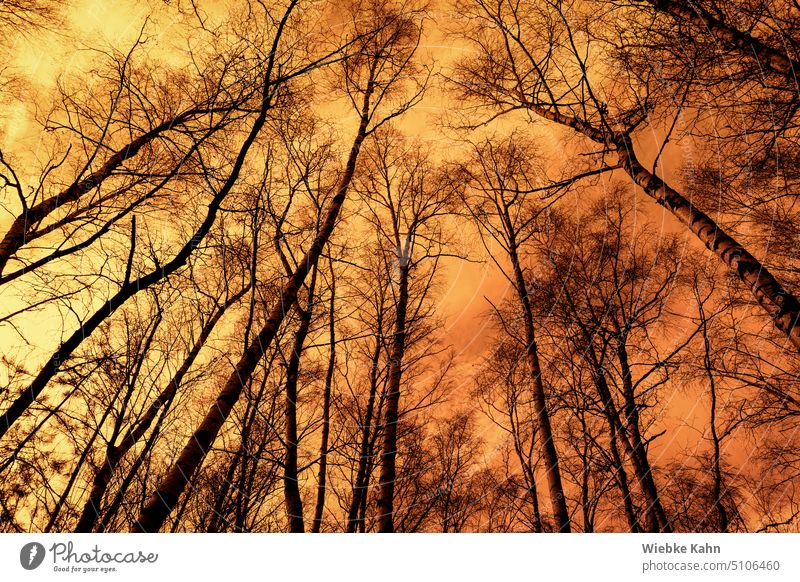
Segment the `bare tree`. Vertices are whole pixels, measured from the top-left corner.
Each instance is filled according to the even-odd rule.
[[[359,57],[345,60],[346,87],[359,115],[359,123],[349,156],[334,196],[329,204],[319,231],[309,249],[287,281],[264,326],[248,347],[208,413],[189,440],[181,454],[139,516],[134,531],[158,531],[173,508],[195,472],[241,393],[243,384],[250,376],[265,350],[273,340],[289,309],[293,306],[304,280],[316,263],[333,231],[355,171],[358,155],[365,138],[387,119],[399,115],[413,105],[421,94],[421,90],[380,119],[377,112],[390,91],[403,84],[419,39],[420,30],[413,14],[387,6],[374,7],[374,18],[369,19],[370,28],[365,35],[359,29],[363,15],[357,10],[353,16],[356,34],[364,40],[356,44]],[[355,101],[357,95],[361,100],[360,104]]]
[[[329,56],[323,56],[321,61],[304,62],[292,70],[288,63],[282,63],[283,55],[278,52],[283,31],[296,3],[290,5],[276,29],[271,51],[265,64],[262,96],[257,115],[250,130],[240,148],[226,178],[218,189],[209,183],[214,193],[202,221],[193,234],[163,266],[158,259],[154,259],[154,268],[133,279],[134,256],[136,244],[135,219],[131,227],[131,241],[123,279],[117,292],[113,295],[62,343],[36,377],[8,408],[0,419],[0,437],[2,437],[36,399],[74,351],[98,326],[132,296],[168,277],[185,265],[190,255],[202,242],[214,224],[223,202],[235,185],[244,166],[250,149],[266,123],[267,115],[282,92],[288,79],[298,76],[315,68],[328,60]],[[291,74],[282,73],[278,78],[274,78],[279,69],[290,68]]]
[[[435,272],[444,242],[441,232],[440,218],[451,207],[449,189],[436,175],[424,152],[412,145],[404,143],[404,139],[389,128],[376,136],[366,154],[362,172],[355,187],[364,199],[370,215],[368,220],[375,228],[387,272],[392,278],[392,289],[394,297],[394,328],[389,354],[389,363],[386,404],[382,429],[383,439],[381,459],[380,494],[377,502],[379,513],[379,532],[393,532],[393,502],[396,477],[397,428],[400,405],[400,393],[408,327],[418,318],[427,290],[426,284],[416,305],[409,304],[411,279],[416,276],[430,279]],[[433,263],[425,272],[426,263]]]
[[[800,303],[756,257],[686,197],[659,177],[655,166],[649,171],[637,156],[634,133],[647,119],[657,102],[657,92],[651,92],[648,79],[629,74],[623,84],[608,75],[597,82],[594,68],[604,47],[591,27],[596,20],[585,18],[576,3],[550,0],[534,7],[508,2],[493,3],[477,0],[464,3],[461,10],[474,24],[474,39],[479,56],[464,60],[453,78],[462,96],[490,113],[491,118],[522,111],[573,130],[603,150],[597,156],[600,168],[617,166],[654,201],[668,210],[726,265],[736,274],[774,323],[796,348],[800,346],[800,326],[796,325],[800,312]],[[608,164],[605,157],[610,153],[616,156],[617,164]]]
[[[317,483],[317,494],[312,528],[312,532],[317,533],[321,530],[325,506],[328,474],[327,476],[327,467],[330,444],[331,403],[333,388],[334,376],[336,369],[336,278],[333,261],[329,258],[328,270],[330,279],[330,285],[329,289],[330,297],[328,309],[329,334],[328,359],[324,382],[322,412],[322,429],[319,458],[319,465]]]
[[[474,147],[470,162],[460,168],[465,187],[464,205],[477,224],[483,243],[499,270],[509,282],[514,290],[522,320],[523,337],[531,380],[541,453],[545,466],[553,515],[559,531],[570,532],[570,519],[563,488],[545,387],[536,339],[535,321],[525,273],[524,247],[533,233],[540,210],[523,197],[526,192],[536,188],[535,152],[531,147],[511,140],[498,144],[488,141]],[[495,243],[502,252],[505,265],[496,259],[492,247]]]
[[[102,514],[101,504],[111,479],[121,458],[127,454],[144,436],[161,414],[169,408],[182,384],[185,377],[218,323],[228,309],[235,305],[249,291],[249,284],[234,293],[218,306],[215,311],[202,328],[193,346],[168,384],[155,399],[142,417],[122,435],[120,422],[115,423],[112,435],[108,440],[105,455],[94,477],[91,490],[75,529],[76,532],[91,532],[97,520]],[[115,440],[121,436],[119,442]]]

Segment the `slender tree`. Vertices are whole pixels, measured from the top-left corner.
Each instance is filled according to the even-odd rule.
[[[535,152],[521,144],[508,141],[499,145],[488,141],[473,148],[472,160],[459,168],[465,184],[464,206],[478,226],[482,242],[498,268],[511,285],[517,298],[528,367],[530,373],[541,453],[545,465],[551,505],[558,531],[570,532],[570,520],[559,467],[559,461],[536,338],[535,321],[525,273],[524,246],[533,234],[536,219],[540,211],[523,198],[525,191],[536,188],[533,161]],[[492,244],[499,246],[507,263],[501,263],[493,253]]]

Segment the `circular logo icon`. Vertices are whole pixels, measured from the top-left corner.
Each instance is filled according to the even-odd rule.
[[[41,565],[45,557],[45,549],[43,545],[37,542],[30,542],[23,546],[20,552],[20,562],[23,568],[27,570],[33,570]]]

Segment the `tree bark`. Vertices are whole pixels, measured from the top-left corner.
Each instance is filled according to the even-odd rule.
[[[323,402],[323,412],[318,479],[317,496],[314,517],[312,524],[312,533],[320,533],[325,504],[327,477],[327,461],[329,445],[330,423],[330,411],[332,388],[336,362],[335,308],[335,274],[333,268],[333,260],[329,261],[331,277],[329,312],[329,355],[324,387]]]
[[[527,103],[527,108],[541,117],[574,129],[596,142],[611,148],[615,151],[624,170],[645,193],[669,211],[695,234],[697,238],[737,275],[740,280],[747,286],[758,303],[771,318],[775,327],[785,335],[796,349],[800,350],[800,301],[780,284],[767,268],[762,264],[739,243],[719,227],[714,220],[698,209],[681,194],[643,166],[637,159],[630,134],[610,134],[594,127],[581,119],[567,115],[541,105]]]
[[[386,409],[383,426],[383,437],[379,483],[379,492],[377,501],[378,513],[378,532],[391,534],[394,530],[393,516],[394,512],[394,490],[396,475],[397,429],[403,358],[405,350],[409,273],[409,265],[399,256],[398,297],[395,313],[395,327],[389,363]]]
[[[800,349],[800,303],[794,295],[785,289],[765,267],[739,243],[725,232],[709,217],[691,204],[688,200],[658,177],[643,167],[635,155],[630,137],[626,136],[621,139],[616,151],[625,170],[637,185],[660,204],[669,210],[696,235],[699,240],[733,271],[737,274],[740,280],[747,285],[756,300],[772,319],[775,326],[787,336],[796,349]]]

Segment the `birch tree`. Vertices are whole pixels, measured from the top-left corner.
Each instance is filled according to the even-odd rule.
[[[682,193],[659,176],[656,165],[648,170],[638,154],[636,131],[643,128],[659,104],[659,92],[652,89],[649,76],[642,77],[623,69],[620,76],[598,74],[602,59],[613,48],[599,41],[594,26],[604,26],[604,20],[588,18],[589,5],[553,0],[534,6],[508,2],[493,3],[476,0],[459,6],[473,26],[470,33],[477,56],[463,59],[453,76],[458,93],[476,107],[472,111],[481,111],[484,120],[519,112],[529,115],[529,119],[556,124],[581,136],[589,149],[600,146],[600,152],[595,154],[597,168],[618,167],[642,191],[667,210],[739,278],[776,327],[795,348],[800,347],[800,326],[796,325],[800,311],[798,298],[777,279],[755,255],[693,203],[691,194]],[[474,127],[482,122],[468,122]]]

